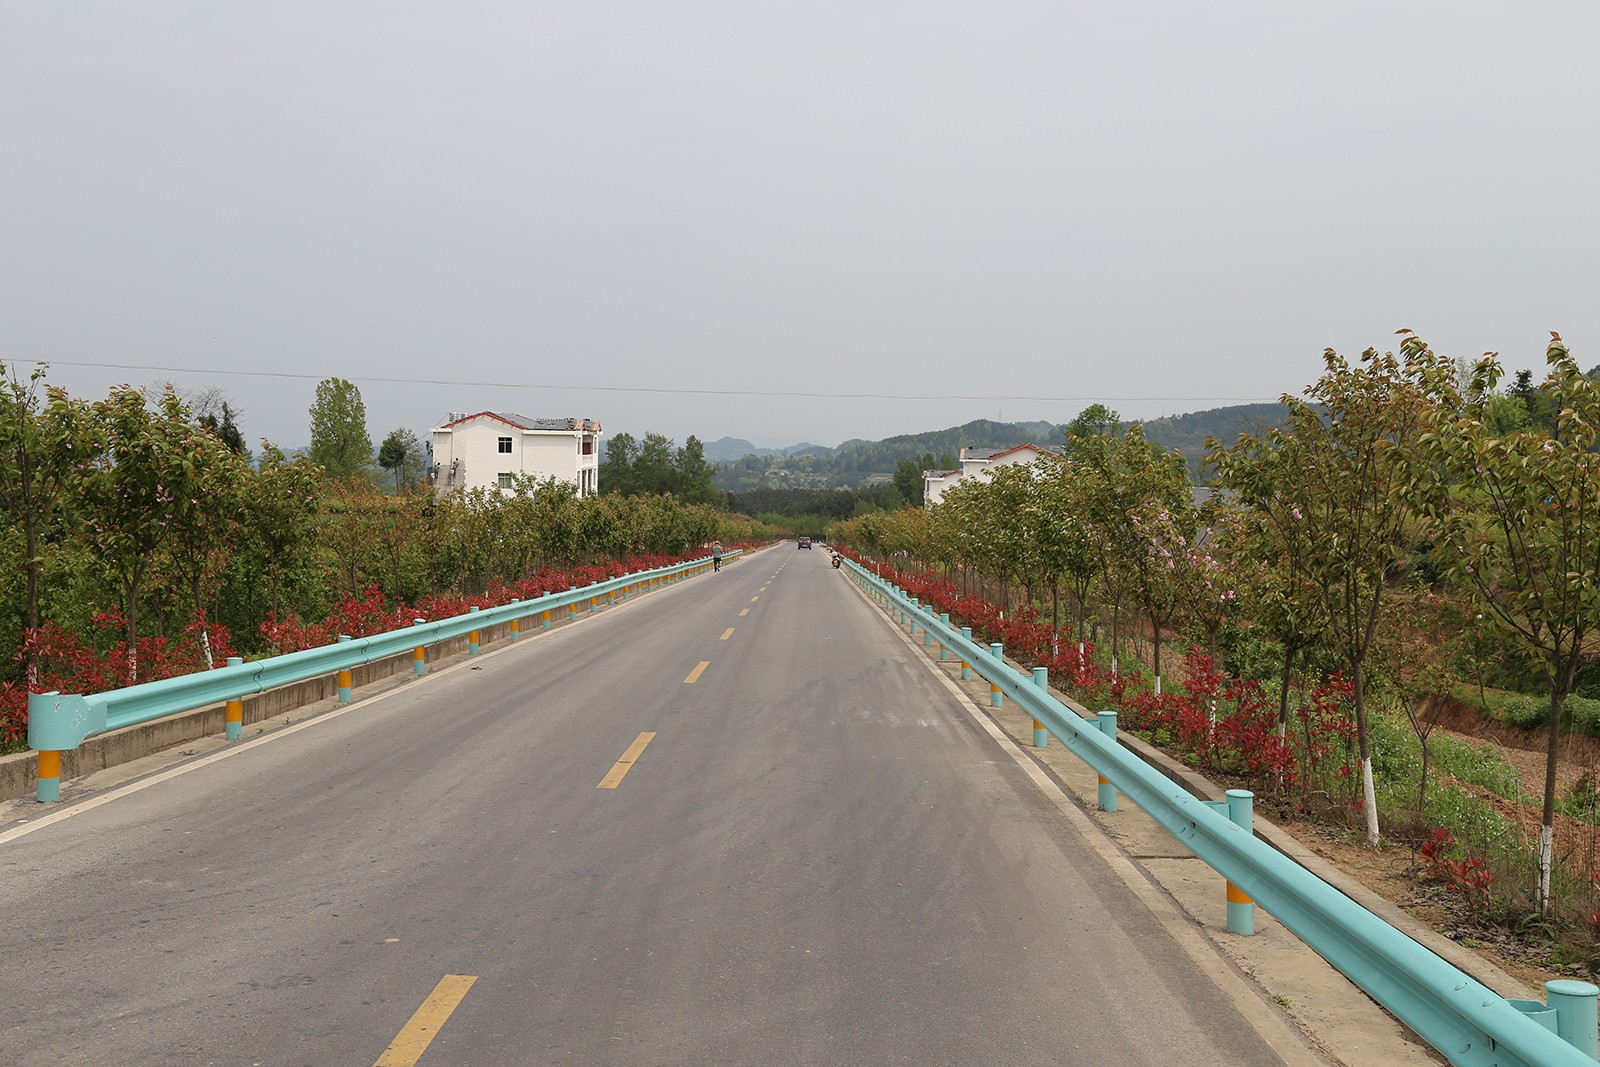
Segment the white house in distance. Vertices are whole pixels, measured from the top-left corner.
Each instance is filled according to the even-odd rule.
[[[429,470],[429,483],[439,491],[476,487],[510,489],[514,475],[525,474],[541,481],[549,477],[576,485],[580,497],[598,493],[601,425],[597,420],[530,418],[512,413],[486,411],[473,414],[450,413],[443,425],[432,427],[432,461]]]
[[[930,508],[940,501],[945,491],[966,477],[985,476],[996,467],[1019,463],[1032,463],[1041,456],[1055,454],[1028,443],[1006,448],[975,448],[963,447],[960,452],[961,467],[950,471],[924,470],[924,506]]]

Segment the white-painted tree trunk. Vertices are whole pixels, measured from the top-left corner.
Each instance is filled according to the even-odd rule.
[[[1538,907],[1541,914],[1550,914],[1552,899],[1553,837],[1553,827],[1547,825],[1541,826],[1540,835],[1537,884],[1536,888]]]
[[[1373,773],[1370,759],[1362,759],[1360,763],[1360,770],[1364,811],[1366,819],[1366,832],[1367,844],[1375,848],[1380,842],[1380,834]]]

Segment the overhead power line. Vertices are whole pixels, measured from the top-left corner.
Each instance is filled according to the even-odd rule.
[[[1176,396],[1059,396],[1028,394],[991,394],[847,392],[794,390],[727,389],[604,385],[563,385],[547,383],[415,378],[349,374],[348,379],[355,382],[492,389],[520,389],[707,396],[804,398],[839,400],[858,399],[912,401],[1032,402],[1073,403],[1088,401],[1114,402],[1223,403],[1275,403],[1280,397]],[[331,375],[282,371],[234,370],[100,362],[55,360],[42,361],[54,366],[124,370],[177,374],[222,375],[320,381]]]

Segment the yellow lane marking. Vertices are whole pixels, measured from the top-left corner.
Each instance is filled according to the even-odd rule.
[[[413,1067],[417,1062],[476,980],[477,976],[445,975],[375,1063],[373,1067]]]
[[[684,684],[695,684],[699,678],[709,665],[709,661],[700,661],[697,665],[686,678]]]
[[[613,766],[604,778],[598,784],[596,788],[615,789],[637,760],[645,748],[655,736],[655,732],[642,732]]]
[[[734,632],[734,628],[730,627],[721,635],[720,640],[726,641]]]
[[[746,608],[747,609],[742,609],[739,613],[739,617],[744,617],[748,615],[750,609]]]
[[[755,602],[759,600],[759,596],[758,595],[751,598],[752,602]]]

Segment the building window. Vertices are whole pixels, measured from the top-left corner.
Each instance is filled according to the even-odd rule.
[[[508,436],[502,436],[497,438],[498,448],[499,454],[510,454],[513,450],[513,439]]]
[[[592,455],[594,452],[595,439],[591,436],[585,436],[582,440],[581,455]]]
[[[513,486],[513,474],[509,472],[502,472],[497,475],[497,484],[499,489],[511,489]]]

